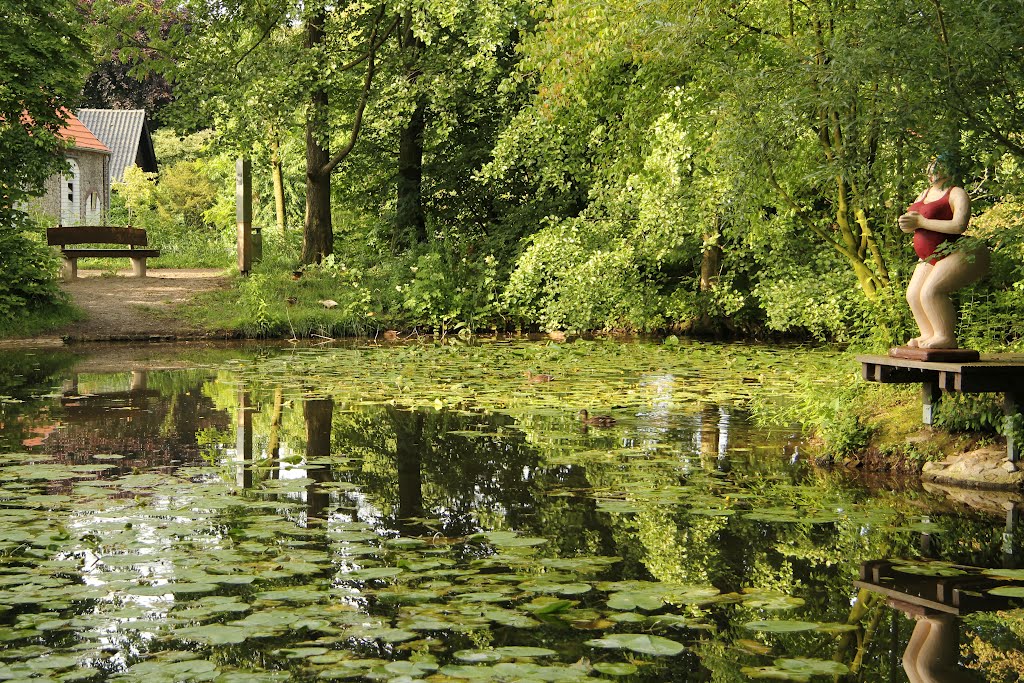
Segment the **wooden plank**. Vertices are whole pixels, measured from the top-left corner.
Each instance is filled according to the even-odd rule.
[[[88,248],[82,249],[64,249],[61,253],[65,256],[71,258],[104,257],[154,258],[160,256],[160,250],[152,249]]]
[[[1024,365],[1009,365],[972,366],[963,368],[956,384],[956,391],[973,393],[1014,391],[1024,387]]]
[[[863,581],[856,580],[852,584],[858,588],[862,588],[872,592],[878,593],[897,601],[930,609],[936,611],[956,615],[960,615],[960,609],[957,607],[903,592],[889,587]]]
[[[148,246],[148,239],[146,230],[139,228],[111,226],[60,226],[52,228],[47,228],[47,244],[53,246],[71,244],[120,244],[138,246]]]
[[[932,361],[920,361],[908,359],[898,359],[887,356],[874,355],[856,356],[858,361],[865,362],[897,368],[926,370],[935,371],[958,371],[965,363],[936,362]],[[980,362],[984,365],[984,360]]]
[[[905,368],[883,365],[874,366],[874,381],[881,383],[892,383],[899,384],[914,383],[933,382],[938,380],[938,373],[930,370],[926,370],[915,368]]]

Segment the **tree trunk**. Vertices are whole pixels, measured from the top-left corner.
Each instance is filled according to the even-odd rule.
[[[699,287],[702,292],[712,291],[720,273],[723,251],[718,242],[720,234],[717,229],[710,234],[704,236],[704,247],[702,252]]]
[[[417,105],[407,125],[401,130],[398,165],[395,240],[397,247],[425,242],[427,238],[424,213],[422,203],[422,180],[423,136],[425,128],[425,106],[422,102]]]
[[[271,143],[271,165],[274,194],[277,227],[280,233],[284,234],[287,229],[285,209],[285,201],[283,175],[282,167],[279,150],[280,146],[275,132],[273,133]]]
[[[305,399],[304,404],[304,418],[306,434],[306,445],[305,454],[307,462],[329,456],[331,451],[331,444],[334,403],[332,399]],[[307,520],[323,519],[329,503],[329,495],[324,489],[317,487],[315,483],[325,483],[331,479],[331,469],[326,467],[316,467],[307,471],[313,482],[306,490]]]
[[[330,173],[324,171],[330,161],[329,147],[326,140],[328,96],[324,89],[318,88],[312,91],[309,111],[306,122],[306,206],[301,264],[319,263],[326,256],[333,253],[333,232],[331,218]],[[306,23],[306,50],[315,50],[323,44],[326,15],[322,10],[315,13]]]

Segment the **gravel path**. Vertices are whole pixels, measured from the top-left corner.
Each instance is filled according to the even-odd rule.
[[[86,318],[52,333],[68,342],[124,340],[165,340],[210,338],[218,336],[196,328],[174,314],[177,309],[199,293],[230,287],[230,279],[221,269],[150,269],[146,278],[132,278],[130,270],[112,276],[101,271],[79,271],[78,279],[62,284],[75,304],[86,312]]]

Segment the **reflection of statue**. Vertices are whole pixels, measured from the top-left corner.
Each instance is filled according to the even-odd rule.
[[[968,670],[958,664],[959,653],[958,642],[958,617],[951,614],[930,614],[926,616],[917,617],[917,622],[903,656],[902,662],[910,683],[957,683],[977,680]]]
[[[948,162],[940,157],[931,163],[928,169],[929,186],[898,220],[900,229],[906,233],[913,233],[914,249],[920,259],[907,290],[907,299],[921,334],[908,342],[907,346],[928,349],[955,349],[957,345],[954,333],[956,313],[949,295],[956,290],[974,282],[986,273],[989,262],[989,250],[979,243],[952,251],[952,244],[958,240],[966,229],[970,218],[970,200],[965,190],[954,183]]]

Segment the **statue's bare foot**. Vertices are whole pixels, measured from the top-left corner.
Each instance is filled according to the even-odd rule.
[[[929,338],[921,335],[920,337],[910,339],[907,343],[906,346],[910,348],[916,348],[923,347],[924,342]]]
[[[919,343],[919,348],[932,349],[954,349],[958,348],[956,340],[952,338],[943,337],[935,335]]]

